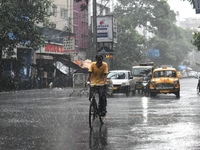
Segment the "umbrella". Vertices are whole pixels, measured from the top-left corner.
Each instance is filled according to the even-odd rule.
[[[178,66],[180,70],[183,70],[188,67],[184,65],[185,66]]]
[[[194,70],[192,68],[188,67],[185,68],[186,71],[189,71]]]

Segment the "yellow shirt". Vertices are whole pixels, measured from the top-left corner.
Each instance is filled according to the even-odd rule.
[[[107,74],[108,73],[108,69],[107,64],[108,63],[102,62],[102,65],[99,69],[96,65],[96,62],[92,62],[90,66],[89,71],[90,72],[92,73],[91,78],[91,84],[103,84],[104,82],[104,74]]]

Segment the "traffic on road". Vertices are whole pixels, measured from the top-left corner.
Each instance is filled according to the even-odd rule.
[[[64,150],[68,149],[77,150],[81,149],[84,150],[92,149],[99,150],[144,149],[200,149],[199,137],[200,131],[200,114],[200,96],[196,90],[198,79],[192,78],[180,79],[180,97],[178,100],[174,94],[159,94],[154,97],[136,92],[135,96],[131,96],[127,97],[125,93],[115,93],[112,97],[108,97],[107,102],[107,112],[104,124],[97,120],[91,130],[89,126],[89,103],[87,95],[70,95],[74,89],[68,88],[37,89],[12,92],[0,92],[0,106],[1,121],[0,128],[1,132],[0,137],[0,149],[6,150],[21,149],[35,149]]]

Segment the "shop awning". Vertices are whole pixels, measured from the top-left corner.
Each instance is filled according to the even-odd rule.
[[[69,74],[69,70],[71,74],[72,74],[77,70],[72,68],[69,69],[69,67],[65,65],[61,62],[60,61],[56,61],[54,64],[54,66],[64,74]]]
[[[53,60],[53,57],[52,56],[44,55],[36,54],[36,59],[49,60]]]
[[[77,70],[75,71],[78,73],[88,73],[88,69],[87,68],[83,68],[81,67],[77,64],[76,64],[69,60],[61,57],[59,57],[55,59],[57,60],[55,61],[58,61],[62,63],[66,66]]]

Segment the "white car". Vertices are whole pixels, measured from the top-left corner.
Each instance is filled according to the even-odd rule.
[[[195,79],[196,77],[198,79],[200,76],[200,72],[197,72]]]
[[[194,77],[194,79],[197,75],[197,72],[195,71],[189,71],[188,74],[189,77]]]
[[[129,96],[131,92],[133,96],[134,95],[136,90],[135,86],[136,84],[136,79],[131,76],[131,72],[128,70],[112,70],[111,72],[110,70],[107,76],[107,78],[111,79],[113,83],[113,93],[125,93],[127,97],[128,96]]]

